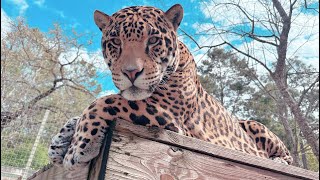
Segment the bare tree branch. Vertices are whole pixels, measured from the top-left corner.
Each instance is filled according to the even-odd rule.
[[[305,97],[309,90],[313,88],[319,81],[319,75],[314,82],[310,84],[308,88],[304,89],[301,94],[300,98],[298,102],[298,106],[300,106]]]
[[[316,8],[312,8],[308,7],[307,0],[304,0],[304,6],[306,9],[310,9],[316,11],[318,14],[319,12]]]
[[[185,35],[191,39],[197,46],[199,49],[206,48],[211,48],[209,49],[213,48],[218,47],[224,44],[226,44],[226,42],[221,43],[216,45],[204,46],[199,45],[195,39],[190,35],[180,28],[178,29],[184,33],[184,35]]]

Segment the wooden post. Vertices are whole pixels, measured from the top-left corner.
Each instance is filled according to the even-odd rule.
[[[41,137],[42,132],[44,129],[44,127],[48,118],[48,116],[50,111],[48,110],[46,110],[45,114],[42,121],[41,125],[36,138],[30,154],[28,159],[26,167],[24,172],[22,178],[24,180],[27,178],[29,171],[32,162],[38,145]]]
[[[319,179],[319,174],[315,172],[310,171],[300,168],[277,163],[271,160],[258,157],[237,151],[228,149],[197,139],[180,135],[174,132],[155,128],[150,128],[134,125],[126,121],[117,119],[115,130],[112,137],[112,143],[108,152],[107,151],[109,141],[105,141],[106,147],[93,163],[89,174],[90,167],[69,172],[52,166],[48,168],[41,170],[28,179],[38,180],[79,179],[97,179],[101,180],[106,179],[152,179],[168,180],[199,179],[226,179],[230,180],[247,179],[281,179],[285,180],[304,179]],[[109,153],[107,165],[103,160],[104,153]],[[100,176],[102,172],[104,177]],[[107,138],[110,137],[108,133]]]
[[[115,128],[115,121],[113,121],[109,124],[108,124],[110,128],[108,132],[106,132],[102,147],[101,148],[100,152],[97,158],[94,159],[90,164],[88,175],[88,180],[95,179],[101,179],[101,180],[105,179],[105,175],[107,164],[109,153],[110,148],[111,146],[114,128]]]

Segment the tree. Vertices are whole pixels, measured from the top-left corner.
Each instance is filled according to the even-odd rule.
[[[238,58],[233,52],[215,48],[209,51],[207,60],[202,61],[202,65],[199,66],[200,78],[202,84],[208,93],[214,96],[221,102],[223,106],[228,107],[232,114],[238,114],[240,117],[243,110],[243,105],[244,101],[243,97],[248,97],[254,90],[251,85],[251,77],[255,75],[255,70],[248,67],[246,60]]]
[[[271,77],[267,75],[258,73],[248,65],[246,60],[240,58],[233,52],[215,48],[208,52],[207,59],[203,60],[199,68],[201,82],[204,87],[210,94],[215,96],[226,107],[235,115],[244,119],[252,119],[260,122],[266,125],[269,129],[277,134],[284,141],[294,158],[294,165],[301,166],[307,167],[311,159],[306,157],[304,151],[308,146],[304,148],[298,147],[303,143],[300,130],[296,125],[291,114],[289,113],[287,105],[282,100],[281,95]],[[312,114],[309,119],[314,131],[318,131],[318,118],[314,116],[318,114],[319,100],[318,96],[319,92],[317,85],[313,82],[317,75],[316,73],[307,73],[316,71],[312,66],[307,66],[297,58],[290,59],[290,65],[286,66],[287,71],[286,76],[288,80],[288,86],[289,90],[295,99],[302,99],[306,102],[301,106],[302,110],[307,111]],[[307,93],[304,93],[306,89],[309,89]],[[258,80],[258,83],[253,83]],[[302,162],[299,161],[302,157]]]
[[[29,28],[22,19],[11,25],[10,31],[1,40],[1,131],[11,122],[22,116],[27,115],[29,118],[38,114],[44,109],[48,109],[54,112],[61,112],[67,117],[61,118],[57,118],[62,120],[80,113],[83,108],[83,104],[91,101],[101,90],[94,77],[96,76],[96,69],[93,63],[95,56],[88,57],[85,48],[90,44],[82,43],[78,43],[87,35],[83,34],[78,34],[74,31],[72,35],[65,35],[59,25],[55,24],[53,28],[46,33],[41,32],[36,28]]]
[[[280,101],[284,101],[290,110],[302,133],[308,144],[319,161],[319,144],[318,139],[310,124],[309,117],[299,105],[299,101],[295,99],[288,86],[287,68],[290,64],[290,58],[288,55],[289,51],[292,57],[304,44],[298,46],[293,42],[299,37],[305,38],[305,43],[308,42],[314,33],[314,28],[318,18],[310,17],[305,13],[301,13],[302,9],[311,13],[318,13],[317,8],[313,8],[309,6],[310,2],[305,1],[301,2],[296,0],[292,1],[286,1],[280,2],[279,0],[250,2],[229,0],[230,1],[211,1],[203,3],[206,15],[212,19],[212,26],[204,32],[216,34],[221,42],[217,42],[217,45],[208,45],[200,46],[198,42],[195,42],[199,48],[211,48],[226,45],[258,65],[271,77],[280,94]],[[298,24],[302,22],[310,22],[312,31],[306,31],[304,27],[308,24]],[[237,39],[243,39],[244,45],[241,47],[234,45]],[[319,78],[315,78],[310,86],[312,87],[319,82]],[[303,93],[308,93],[311,88],[306,88]],[[306,15],[302,21],[300,17],[304,14]],[[191,35],[186,35],[194,40]],[[295,35],[289,36],[290,33]],[[270,62],[274,62],[273,66]],[[219,26],[215,25],[223,24]]]

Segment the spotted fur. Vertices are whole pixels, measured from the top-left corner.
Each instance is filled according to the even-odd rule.
[[[110,16],[96,10],[94,16],[95,22],[103,34],[101,44],[104,58],[112,73],[112,77],[115,84],[120,90],[119,94],[102,97],[94,101],[89,107],[85,109],[82,116],[78,120],[72,119],[53,140],[48,154],[55,164],[62,164],[67,168],[71,170],[87,164],[91,159],[98,155],[102,140],[108,128],[108,123],[118,118],[124,119],[136,124],[150,127],[154,126],[170,130],[188,136],[194,137],[214,144],[260,157],[278,159],[291,165],[292,159],[289,152],[280,139],[263,125],[254,121],[239,121],[234,117],[215,99],[206,92],[201,85],[197,76],[196,65],[192,55],[186,46],[177,39],[177,29],[182,19],[184,9],[179,5],[175,5],[165,12],[154,7],[138,6],[129,7],[121,10]],[[70,124],[74,125],[68,133],[66,133],[70,128]]]

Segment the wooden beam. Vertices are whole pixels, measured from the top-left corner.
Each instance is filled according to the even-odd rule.
[[[89,167],[90,166],[85,167],[85,168],[74,171],[69,171],[64,169],[60,167],[55,166],[51,164],[49,164],[28,178],[28,180],[70,180],[74,179],[73,180],[77,179],[78,180],[86,180],[87,178]]]
[[[273,172],[287,175],[293,177],[314,179],[314,178],[318,179],[319,174],[311,171],[293,166],[285,165],[280,163],[276,163],[271,160],[258,157],[244,153],[234,150],[232,150],[219,146],[194,138],[181,135],[171,131],[160,129],[155,128],[151,129],[146,127],[138,126],[134,126],[130,123],[126,121],[122,121],[118,120],[117,122],[116,129],[117,131],[130,133],[136,136],[141,138],[150,140],[177,147],[206,155],[213,157],[215,157],[233,162],[237,162],[249,166],[272,171]]]
[[[90,179],[99,179],[99,173],[101,178],[101,173],[105,175],[104,179],[159,179],[163,180],[184,179],[265,179],[319,179],[318,173],[292,166],[276,163],[271,160],[261,158],[237,151],[231,150],[193,138],[180,135],[171,131],[163,130],[156,128],[149,128],[135,125],[123,120],[117,120],[115,131],[112,137],[112,142],[109,152],[106,148],[93,162],[89,173],[89,166],[81,170],[69,172],[62,169],[52,166],[39,172],[30,179],[71,179],[85,179],[90,173]],[[103,161],[103,154],[109,153],[107,165]]]
[[[114,139],[118,142],[114,143],[110,151],[110,156],[108,163],[105,179],[133,179],[174,179],[178,180],[183,179],[225,179],[229,180],[250,179],[254,180],[259,179],[298,179],[300,178],[289,177],[285,175],[233,162],[195,152],[181,148],[154,141],[146,141],[145,139],[135,136],[129,133],[115,133]]]
[[[91,163],[90,164],[88,175],[88,180],[95,179],[105,179],[105,173],[107,166],[107,162],[109,157],[109,153],[113,136],[113,132],[115,127],[115,121],[114,121],[109,124],[108,124],[110,128],[108,132],[106,132],[102,147],[101,146],[100,152],[97,158],[93,159]]]

